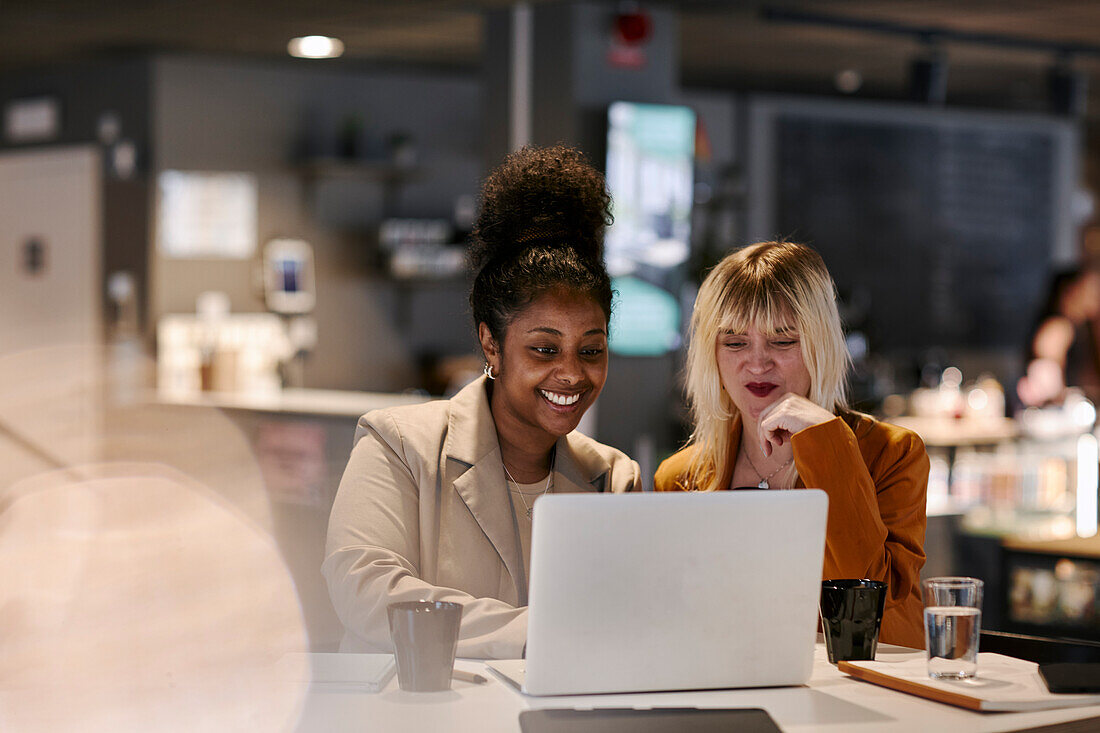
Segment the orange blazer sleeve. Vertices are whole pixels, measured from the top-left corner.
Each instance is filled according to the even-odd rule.
[[[880,638],[884,642],[919,648],[924,646],[919,574],[925,560],[923,547],[926,524],[926,496],[929,462],[923,442],[915,433],[859,415],[850,415],[851,425],[840,417],[799,431],[792,439],[796,466],[804,486],[826,490],[829,500],[824,567],[824,578],[867,578],[886,581],[889,587]]]
[[[659,465],[654,477],[654,491],[688,491],[692,489],[686,479],[693,451],[693,447],[688,447],[667,458]]]

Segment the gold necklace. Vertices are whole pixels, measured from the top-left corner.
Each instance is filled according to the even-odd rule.
[[[534,501],[549,492],[552,487],[554,462],[557,455],[551,457],[548,476],[546,485],[542,492],[538,493],[529,505],[523,492],[518,490],[512,492],[519,495],[525,508],[525,513],[527,518],[532,518]],[[508,479],[518,487],[520,484],[512,476],[508,470],[502,458],[502,466]]]
[[[782,470],[790,465],[794,461],[793,456],[781,465],[774,471],[765,477],[756,467],[748,451],[742,447],[742,451],[749,463],[753,471],[758,475],[759,481],[757,488],[766,490],[770,489],[769,480]]]

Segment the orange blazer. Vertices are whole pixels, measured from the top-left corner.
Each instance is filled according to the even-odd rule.
[[[926,559],[923,547],[926,524],[926,496],[929,462],[922,439],[910,430],[878,421],[859,413],[842,411],[837,418],[798,432],[792,438],[795,463],[799,475],[798,486],[820,488],[827,492],[829,500],[823,579],[864,578],[887,581],[889,587],[880,635],[882,642],[924,648],[923,616],[918,575]],[[655,489],[659,491],[692,490],[688,471],[695,447],[689,446],[662,462],[655,475]],[[728,455],[737,456],[741,435],[740,417],[732,420]],[[729,487],[732,475],[732,461],[720,486]]]

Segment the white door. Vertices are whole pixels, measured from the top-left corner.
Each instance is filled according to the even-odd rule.
[[[89,146],[0,154],[0,354],[66,343],[98,343],[101,338],[100,297],[101,228],[100,161],[98,152]]]
[[[96,460],[101,412],[98,408],[102,382],[102,324],[100,298],[102,238],[101,165],[97,149],[85,146],[0,153],[0,488],[14,477]]]

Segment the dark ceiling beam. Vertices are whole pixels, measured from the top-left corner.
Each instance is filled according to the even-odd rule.
[[[770,6],[764,6],[761,11],[762,17],[771,22],[821,26],[905,36],[924,42],[944,41],[975,44],[1029,51],[1048,52],[1062,57],[1083,55],[1100,57],[1100,45],[1074,41],[1053,41],[1006,34],[961,31],[941,26],[919,26],[887,21],[841,16]]]

